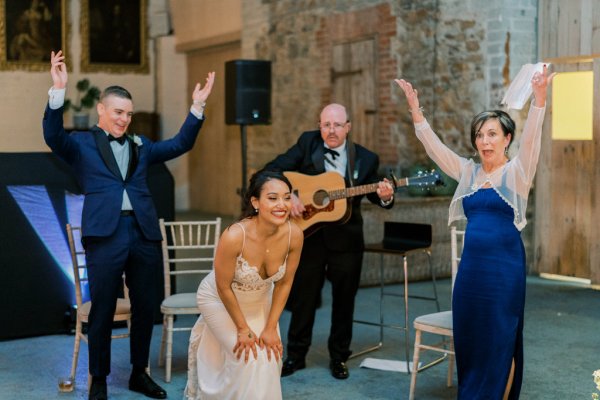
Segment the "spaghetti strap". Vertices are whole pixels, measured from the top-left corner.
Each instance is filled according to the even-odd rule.
[[[241,228],[243,232],[243,239],[242,248],[239,255],[240,256],[243,258],[243,252],[245,245],[245,240],[246,234],[245,230],[243,226],[244,225],[239,222],[237,222],[236,225],[239,225]]]
[[[285,265],[287,263],[287,259],[289,255],[291,243],[291,223],[289,219],[288,220],[288,226],[289,230],[288,241],[288,249],[284,262]]]

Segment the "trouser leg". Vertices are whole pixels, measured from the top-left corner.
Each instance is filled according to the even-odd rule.
[[[296,358],[305,358],[312,341],[312,332],[314,324],[316,311],[318,306],[325,275],[325,250],[318,232],[306,239],[299,264],[290,294],[291,300],[291,317],[288,332],[288,339],[287,348],[289,357]]]
[[[363,253],[359,252],[344,253],[340,252],[336,253],[332,252],[329,257],[327,269],[327,277],[330,281],[332,286],[332,299],[331,328],[328,343],[328,347],[331,359],[346,361],[351,354],[350,347],[352,336],[354,313],[355,299],[360,281]]]

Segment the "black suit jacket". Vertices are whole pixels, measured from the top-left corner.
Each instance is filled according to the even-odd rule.
[[[325,172],[324,144],[319,130],[303,132],[296,144],[267,164],[264,169],[282,171],[294,171],[309,175],[317,175]],[[330,224],[320,229],[320,233],[328,249],[336,251],[360,251],[364,250],[363,225],[363,220],[360,206],[363,196],[351,197],[352,212],[348,221],[344,224]],[[378,182],[380,178],[377,173],[379,165],[379,160],[376,154],[355,143],[355,156],[354,169],[352,173],[354,186]],[[373,203],[381,206],[380,200],[376,193],[370,193],[366,197]],[[346,187],[350,186],[349,177],[345,177]],[[389,208],[393,207],[393,202],[385,207]]]

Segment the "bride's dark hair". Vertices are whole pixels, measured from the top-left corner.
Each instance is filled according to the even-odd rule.
[[[282,172],[262,169],[253,174],[249,182],[249,186],[244,196],[242,211],[240,218],[240,220],[254,216],[256,212],[251,202],[252,197],[259,198],[263,187],[265,183],[271,180],[279,180],[285,183],[292,192],[292,185]]]

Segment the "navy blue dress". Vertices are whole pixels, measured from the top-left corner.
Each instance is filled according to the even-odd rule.
[[[455,283],[452,302],[454,335],[458,380],[458,399],[467,400],[502,399],[513,359],[515,363],[515,374],[509,399],[518,399],[522,382],[523,360],[523,324],[525,293],[525,253],[520,233],[513,223],[514,215],[513,209],[502,199],[494,189],[482,189],[463,199],[463,208],[468,221],[466,229],[464,247]]]

